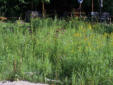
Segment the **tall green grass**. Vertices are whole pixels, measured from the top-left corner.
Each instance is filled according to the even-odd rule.
[[[58,84],[65,85],[113,85],[113,25],[109,25],[101,24],[98,23],[94,24],[86,22],[79,21],[75,19],[69,20],[70,21],[65,20],[51,19],[35,19],[28,23],[20,24],[22,23],[0,23],[0,80],[27,80],[35,82],[43,82],[48,83],[48,81],[44,78],[48,78],[54,80],[59,80],[62,82]],[[53,83],[55,82],[50,82]]]

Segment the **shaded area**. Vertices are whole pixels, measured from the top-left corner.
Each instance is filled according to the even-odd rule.
[[[32,1],[26,0],[24,1],[27,3],[21,3],[17,0],[12,1],[8,0],[6,1],[8,2],[4,1],[5,2],[1,1],[0,2],[0,14],[1,16],[14,17],[25,16],[25,12],[29,10],[37,11],[41,12],[42,8],[42,3],[36,3]],[[45,7],[47,15],[52,16],[58,15],[59,16],[64,16],[65,13],[69,13],[72,12],[73,9],[78,9],[79,7],[79,3],[78,5],[77,0],[50,0],[50,3],[45,3]],[[83,4],[82,5],[82,11],[86,12],[87,15],[90,11],[91,13],[91,0],[84,0]],[[113,4],[111,0],[106,0],[108,1],[104,2],[104,7],[102,11],[109,12],[112,14],[113,10],[112,5],[113,7]],[[94,11],[98,11],[99,13],[99,4],[98,0],[94,0]]]

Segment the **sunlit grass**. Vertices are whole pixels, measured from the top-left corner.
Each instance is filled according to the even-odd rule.
[[[0,76],[0,80],[8,79],[11,80],[27,80],[37,82],[48,82],[44,79],[47,78],[54,80],[59,80],[65,85],[113,85],[113,25],[97,24],[93,24],[91,23],[74,20],[74,19],[69,21],[63,20],[53,19],[55,20],[49,19],[35,19],[37,20],[33,20],[30,24],[10,23],[0,23]]]

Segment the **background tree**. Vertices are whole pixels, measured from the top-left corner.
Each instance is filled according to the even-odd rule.
[[[54,14],[54,11],[59,14],[62,15],[65,11],[69,11],[70,12],[73,8],[77,9],[79,7],[79,3],[78,5],[77,0],[0,0],[0,16],[15,17],[17,17],[22,15],[28,10],[35,10],[42,11],[42,14],[44,18],[45,16],[45,7],[46,5],[46,9],[51,11],[51,9]],[[113,0],[104,0],[104,6],[102,10],[102,12],[110,12],[113,16]],[[92,2],[91,2],[92,0],[88,0],[84,0],[83,4],[82,5],[82,10],[88,13],[89,12],[93,11],[92,10],[91,7],[92,9]],[[98,0],[94,0],[92,1],[94,1],[94,11],[98,11],[99,13],[99,4]],[[46,4],[49,3],[51,4]]]
[[[42,5],[42,14],[44,18],[45,16],[45,3],[50,3],[50,0],[24,0],[28,3],[31,4],[32,10],[36,9],[41,2]]]
[[[49,0],[39,0],[42,4],[42,16],[45,17],[45,3],[49,3],[51,1]]]
[[[41,0],[42,4],[42,14],[44,18],[45,16],[45,7],[44,3],[46,2],[50,2],[50,0]]]
[[[7,10],[6,5],[7,5],[7,1],[9,0],[0,0],[0,14],[1,16],[5,15],[5,14]]]

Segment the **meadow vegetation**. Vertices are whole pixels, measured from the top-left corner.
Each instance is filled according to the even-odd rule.
[[[54,18],[56,19],[52,19],[46,18],[48,19],[35,19],[28,23],[21,24],[20,22],[16,23],[0,23],[0,80],[28,80],[34,82],[42,82],[49,83],[44,79],[47,78],[54,80],[60,80],[60,85],[113,85],[113,25],[106,24],[102,23],[95,23],[85,22],[74,19],[68,20],[68,21],[63,19],[61,20]]]

